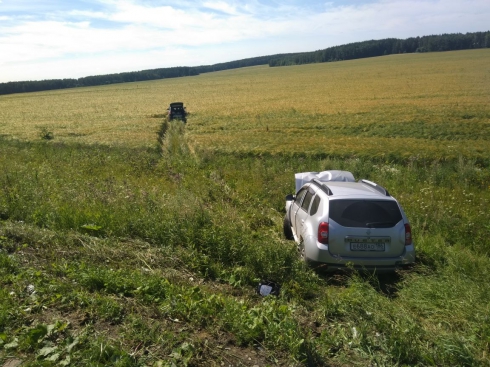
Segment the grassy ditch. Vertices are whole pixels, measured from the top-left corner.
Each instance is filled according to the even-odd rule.
[[[25,143],[5,139],[0,146],[2,194],[0,198],[0,363],[17,358],[31,365],[101,365],[128,366],[159,365],[348,365],[488,365],[490,334],[490,277],[488,208],[490,193],[488,170],[469,160],[441,163],[414,160],[404,165],[371,159],[307,156],[264,156],[219,154],[193,150],[181,125],[172,123],[161,129],[157,148],[132,148],[50,142]],[[293,191],[293,172],[342,168],[386,186],[400,201],[412,222],[419,260],[415,268],[389,276],[331,275],[316,273],[302,263],[293,244],[282,239],[283,196]],[[270,280],[281,284],[280,297],[261,297],[254,291],[260,280]]]

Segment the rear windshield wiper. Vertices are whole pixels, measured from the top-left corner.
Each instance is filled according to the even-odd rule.
[[[366,225],[366,227],[373,228],[379,227],[380,228],[385,228],[392,227],[397,223],[393,222],[367,222]]]

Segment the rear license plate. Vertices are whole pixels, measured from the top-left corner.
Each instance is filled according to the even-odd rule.
[[[351,241],[350,246],[351,251],[385,251],[385,244],[383,243],[376,243],[356,242],[352,243]]]

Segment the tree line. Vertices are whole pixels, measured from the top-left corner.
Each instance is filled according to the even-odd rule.
[[[276,57],[286,57],[291,54],[277,54],[279,55],[257,57],[215,64],[192,67],[174,67],[153,69],[138,71],[89,76],[76,79],[54,79],[35,81],[24,81],[0,83],[0,95],[18,93],[42,91],[70,88],[112,84],[172,78],[198,75],[204,73],[253,66],[268,64],[270,60]]]
[[[35,81],[25,81],[0,83],[0,95],[90,86],[142,81],[198,75],[203,73],[268,64],[271,67],[347,60],[403,53],[428,52],[486,48],[490,48],[490,31],[482,32],[435,35],[402,39],[391,38],[379,40],[372,40],[331,47],[313,52],[280,54],[250,58],[222,63],[192,67],[175,67],[90,76],[74,79],[55,79]]]
[[[8,94],[41,91],[90,86],[140,81],[180,77],[194,75],[199,75],[192,67],[172,67],[158,69],[119,73],[83,77],[76,79],[57,79],[34,81],[9,82],[0,84],[0,94]]]
[[[269,63],[270,67],[279,66],[283,66],[336,61],[348,60],[403,53],[428,52],[447,51],[486,48],[490,48],[490,31],[461,34],[451,34],[435,35],[409,38],[404,40],[393,38],[352,43],[344,45],[336,46],[321,50],[310,52],[294,54],[280,58],[271,59]]]

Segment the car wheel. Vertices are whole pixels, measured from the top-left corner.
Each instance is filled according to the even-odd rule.
[[[283,229],[285,237],[288,240],[294,240],[294,238],[293,233],[291,228],[291,224],[286,213],[286,215],[284,218],[283,225]]]

